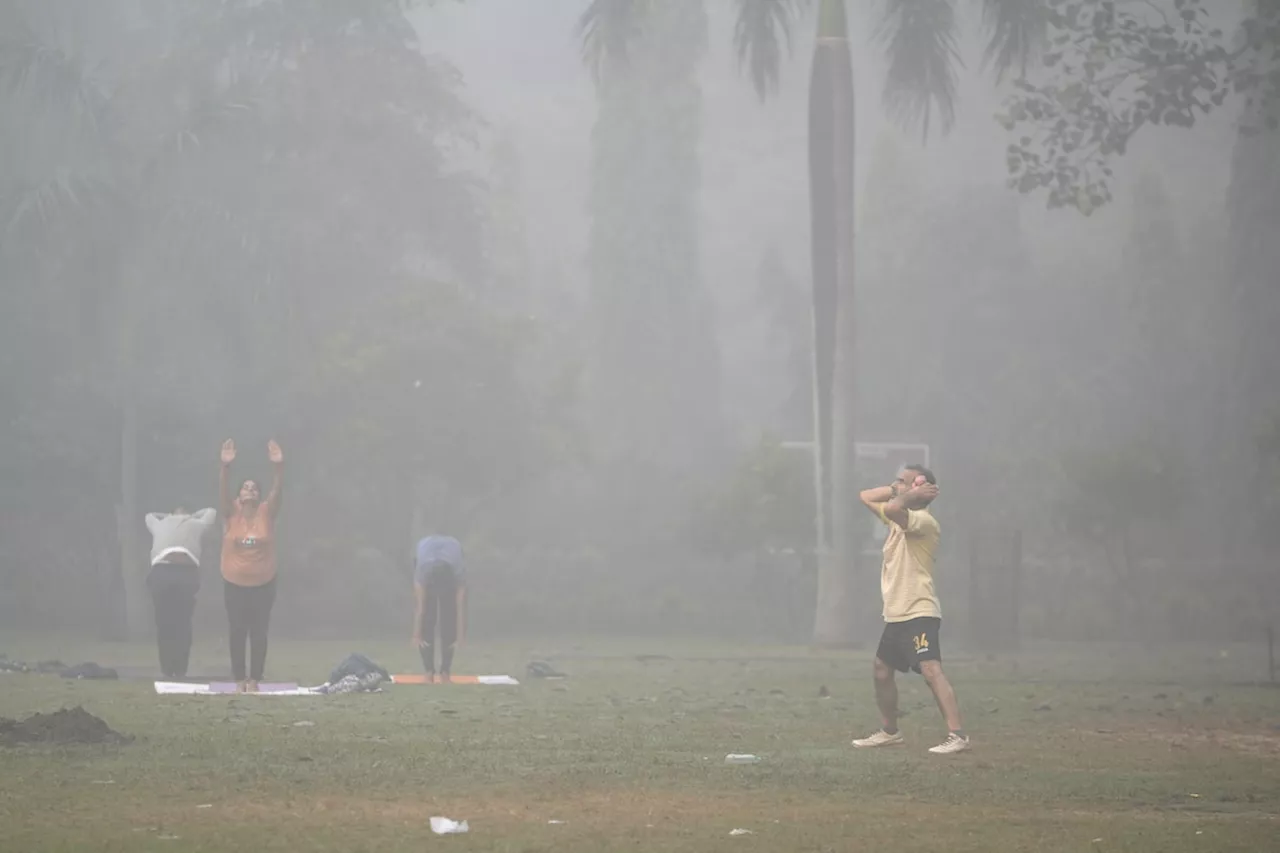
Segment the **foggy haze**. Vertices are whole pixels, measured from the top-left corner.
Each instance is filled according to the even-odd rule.
[[[281,442],[289,478],[280,521],[278,633],[297,638],[399,637],[406,623],[414,541],[428,532],[451,532],[467,545],[475,635],[694,634],[806,644],[814,637],[817,594],[809,116],[814,13],[795,24],[773,94],[760,99],[733,50],[734,3],[659,4],[629,50],[628,69],[592,77],[577,28],[587,0],[335,4],[6,1],[0,4],[0,286],[3,509],[0,525],[0,619],[6,627],[111,638],[147,633],[145,512],[217,506],[218,445],[235,438],[237,477],[268,478],[267,439]],[[1144,126],[1110,163],[1113,200],[1090,211],[1047,207],[1047,191],[1009,188],[1008,146],[1026,131],[1000,125],[1015,86],[985,67],[978,4],[961,4],[955,127],[902,127],[882,105],[888,66],[875,11],[850,8],[856,102],[854,289],[854,341],[836,381],[853,390],[853,441],[925,446],[941,487],[939,593],[955,634],[978,644],[992,608],[1013,609],[1020,639],[1257,639],[1280,607],[1276,541],[1279,477],[1280,135],[1241,133],[1247,102],[1236,95],[1189,127]],[[857,541],[840,555],[858,599],[844,640],[866,646],[879,633],[879,560],[864,509],[836,503],[833,525]],[[860,489],[884,484],[916,451],[902,448],[854,470]],[[1253,3],[1205,3],[1228,42]],[[200,594],[196,636],[222,632],[221,595]],[[1031,63],[1027,79],[1044,86],[1058,71]],[[217,557],[206,557],[201,577],[214,590]]]

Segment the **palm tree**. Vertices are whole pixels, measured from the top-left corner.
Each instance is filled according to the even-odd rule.
[[[814,638],[819,645],[840,646],[854,644],[859,632],[854,584],[856,484],[853,480],[855,407],[854,368],[854,139],[855,111],[852,60],[845,0],[738,0],[733,39],[742,65],[762,100],[778,87],[781,60],[797,24],[817,5],[814,57],[810,81],[809,133],[812,299],[814,330],[815,431],[815,480],[818,500],[817,537],[819,576]],[[876,38],[889,61],[883,99],[890,114],[903,125],[918,125],[926,140],[936,114],[944,133],[954,124],[957,89],[958,0],[886,0]],[[999,80],[1011,71],[1024,71],[1043,42],[1047,25],[1043,0],[971,0],[979,4],[988,40],[984,58]],[[579,21],[584,59],[598,75],[611,63],[625,62],[628,43],[644,25],[645,13],[655,3],[692,0],[591,0]]]

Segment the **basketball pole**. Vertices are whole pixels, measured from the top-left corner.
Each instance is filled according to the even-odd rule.
[[[1274,684],[1276,681],[1276,668],[1274,650],[1274,627],[1268,626],[1266,630],[1267,635],[1268,655],[1268,669],[1270,682]]]

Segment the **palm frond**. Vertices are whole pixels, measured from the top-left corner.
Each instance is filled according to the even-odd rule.
[[[928,135],[935,104],[945,133],[954,125],[957,94],[957,66],[963,64],[956,46],[957,29],[955,11],[952,0],[887,0],[884,17],[876,36],[886,49],[889,62],[883,97],[887,112],[906,128],[920,122],[925,140]]]
[[[781,61],[784,47],[790,48],[791,27],[810,4],[812,0],[737,0],[737,14],[734,32],[734,44],[740,66],[748,71],[757,94],[762,99],[776,91],[779,81]]]
[[[982,21],[988,40],[984,55],[984,67],[995,68],[997,83],[1015,68],[1020,76],[1024,75],[1029,64],[1041,50],[1047,37],[1048,18],[1044,0],[982,0]]]
[[[651,0],[593,0],[580,17],[577,26],[577,33],[582,43],[582,57],[597,82],[602,81],[609,65],[625,65],[629,45],[640,32],[644,15]]]
[[[16,92],[28,92],[36,101],[62,109],[91,125],[96,121],[108,96],[107,87],[103,79],[101,64],[91,64],[44,39],[31,29],[21,27],[0,37],[0,84]]]
[[[0,250],[6,250],[11,244],[31,238],[29,233],[25,238],[20,237],[24,226],[31,225],[45,231],[56,225],[67,223],[104,204],[113,192],[109,184],[93,176],[75,173],[64,168],[38,179],[12,183],[0,189]]]

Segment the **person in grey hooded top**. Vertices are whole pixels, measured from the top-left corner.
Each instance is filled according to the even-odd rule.
[[[166,679],[180,679],[186,676],[192,642],[192,625],[196,596],[200,585],[199,570],[203,539],[216,522],[216,510],[209,507],[191,515],[179,506],[171,513],[150,513],[145,518],[146,526],[152,535],[151,566],[147,579],[155,610],[157,644],[161,671]]]

